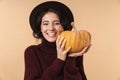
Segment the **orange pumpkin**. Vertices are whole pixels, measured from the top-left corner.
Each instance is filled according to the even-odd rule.
[[[70,51],[71,53],[75,52],[79,52],[90,43],[91,37],[89,32],[85,30],[81,30],[79,31],[76,30],[72,31],[64,31],[59,35],[62,36],[66,39],[66,43],[65,48],[66,50],[70,45],[71,49]]]

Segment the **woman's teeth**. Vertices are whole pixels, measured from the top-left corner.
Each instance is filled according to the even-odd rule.
[[[57,34],[53,33],[48,33],[48,34],[49,37],[53,37]]]

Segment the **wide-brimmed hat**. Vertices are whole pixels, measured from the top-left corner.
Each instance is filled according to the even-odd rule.
[[[45,10],[50,8],[58,11],[62,13],[62,15],[63,13],[65,17],[66,15],[66,17],[69,22],[70,23],[74,21],[74,18],[72,13],[70,9],[64,4],[60,2],[56,1],[46,1],[48,2],[44,2],[36,6],[32,11],[30,15],[29,21],[30,23],[30,25],[34,33],[36,33],[36,28],[35,30],[36,26],[40,26],[36,24],[38,17],[40,14],[41,13]]]

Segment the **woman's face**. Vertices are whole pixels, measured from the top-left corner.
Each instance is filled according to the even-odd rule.
[[[64,30],[60,22],[58,15],[53,12],[47,12],[42,18],[41,26],[41,30],[42,34],[47,41],[51,42],[55,42],[59,34]]]

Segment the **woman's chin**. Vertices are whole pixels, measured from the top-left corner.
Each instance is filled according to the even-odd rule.
[[[47,41],[53,43],[51,42],[56,42],[56,39],[48,39]]]

